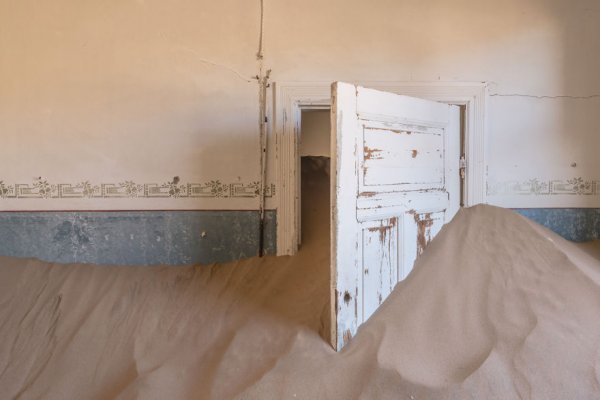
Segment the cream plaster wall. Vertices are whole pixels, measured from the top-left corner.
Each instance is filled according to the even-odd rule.
[[[162,1],[89,1],[55,0],[42,2],[26,0],[12,1],[0,0],[0,128],[2,138],[0,160],[0,179],[6,183],[35,183],[34,177],[41,177],[51,184],[89,182],[93,185],[124,182],[164,184],[179,176],[181,185],[188,182],[203,183],[213,181],[248,184],[258,179],[258,87],[252,76],[257,73],[256,53],[259,27],[257,2],[233,0],[213,2],[192,0]],[[87,209],[256,208],[258,202],[251,198],[143,198],[139,192],[137,198],[32,199],[0,200],[2,209]]]
[[[259,40],[260,2],[248,0],[171,0],[52,1],[0,0],[0,194],[0,209],[255,209],[259,205],[252,184],[259,178],[258,125],[258,86],[253,77],[260,72],[256,54]],[[264,67],[272,70],[272,81],[484,81],[489,83],[488,119],[489,203],[515,207],[583,206],[600,208],[600,76],[600,2],[593,0],[427,0],[379,0],[367,2],[356,0],[265,0],[264,41]],[[186,183],[193,183],[199,197],[171,197]],[[275,143],[270,142],[268,180],[274,182]],[[103,183],[114,189],[115,198],[98,197]],[[33,198],[11,198],[17,189]],[[55,198],[60,183],[73,185],[61,187],[62,198]],[[582,186],[567,182],[582,177]],[[146,197],[147,189],[159,197]],[[231,197],[232,187],[242,190]],[[589,188],[597,194],[583,195]]]

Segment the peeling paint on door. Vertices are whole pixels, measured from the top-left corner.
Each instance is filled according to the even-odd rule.
[[[370,148],[366,146],[364,146],[364,158],[367,159],[381,159],[383,150],[374,148]]]
[[[423,252],[428,243],[431,241],[431,228],[433,224],[433,220],[431,218],[431,213],[420,215],[415,213],[414,215],[415,221],[417,225],[417,256],[420,256]]]
[[[459,137],[459,110],[447,105],[338,83],[333,86],[332,125],[332,171],[335,171],[332,198],[332,293],[342,293],[332,314],[332,345],[338,350],[350,340],[360,325],[372,315],[392,291],[397,282],[409,272],[416,258],[435,235],[443,223],[450,199],[460,201],[457,196],[448,194],[447,161],[455,155],[447,149],[448,134],[455,135],[458,149]],[[448,121],[453,121],[452,129],[447,130]],[[415,210],[413,215],[408,214],[410,209]]]

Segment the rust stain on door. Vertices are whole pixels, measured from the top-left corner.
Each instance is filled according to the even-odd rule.
[[[368,191],[364,191],[366,192],[361,192],[359,195],[363,197],[369,197],[367,198],[373,197],[378,194],[376,193],[378,192]]]
[[[343,334],[343,345],[345,346],[352,338],[352,334],[350,330],[348,328]]]
[[[397,222],[397,217],[394,217],[389,219],[389,223],[378,227],[372,227],[368,228],[369,233],[370,232],[379,232],[379,240],[382,245],[386,243],[387,241],[386,239],[388,231],[389,231],[394,227],[396,226]]]
[[[349,304],[352,299],[352,297],[348,291],[345,291],[344,296],[344,302],[347,306]]]
[[[365,160],[369,160],[382,159],[383,158],[381,154],[384,150],[373,148],[369,148],[368,146],[364,146],[363,151],[364,149],[364,158]]]
[[[424,214],[423,218],[421,218],[421,215],[415,213],[414,215],[415,221],[417,225],[417,256],[420,256],[431,239],[431,228],[434,222],[431,218],[431,213]]]

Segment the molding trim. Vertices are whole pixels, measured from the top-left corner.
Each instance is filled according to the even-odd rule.
[[[331,105],[331,91],[329,83],[284,83],[274,82],[273,124],[276,140],[276,185],[280,185],[276,203],[277,207],[277,255],[292,255],[296,253],[298,247],[299,217],[299,194],[300,178],[297,174],[299,170],[298,143],[298,136],[300,132],[300,125],[301,113],[303,109],[329,109]]]
[[[523,181],[488,182],[487,193],[488,196],[518,195],[535,195],[533,196],[563,195],[600,196],[600,180],[586,179],[579,177],[563,180],[558,179],[542,180],[535,178]]]
[[[172,181],[161,183],[145,183],[141,184],[130,180],[125,180],[118,183],[92,183],[88,180],[77,183],[56,183],[50,182],[46,179],[41,177],[34,179],[32,183],[22,183],[8,184],[0,179],[0,199],[68,199],[85,198],[100,199],[123,198],[253,198],[259,197],[259,182],[240,183],[224,183],[219,180],[213,180],[202,183],[180,183],[179,177],[174,177]],[[271,197],[275,196],[275,185],[271,184],[265,188],[265,197]]]
[[[298,151],[297,140],[300,133],[300,123],[301,111],[307,109],[329,109],[331,105],[331,82],[274,82],[273,127],[276,137],[276,163],[277,167],[275,184],[279,189],[277,200],[278,223],[277,230],[277,243],[278,255],[288,255],[295,254],[298,248],[299,216],[299,202]],[[486,202],[486,183],[487,157],[485,144],[487,87],[485,82],[390,82],[357,81],[358,85],[405,95],[453,104],[466,106],[466,133],[465,142],[467,163],[467,180],[465,200],[468,206]]]

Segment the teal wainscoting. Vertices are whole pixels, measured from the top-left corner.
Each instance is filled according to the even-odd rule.
[[[594,208],[530,208],[528,209],[515,209],[516,212],[540,224],[545,226],[565,238],[572,241],[581,242],[600,239],[600,209]]]
[[[62,263],[83,263],[121,265],[175,265],[204,264],[230,261],[258,255],[259,237],[259,211],[120,211],[116,212],[0,212],[0,256],[27,257]],[[266,211],[264,244],[267,255],[276,253],[276,211]]]

